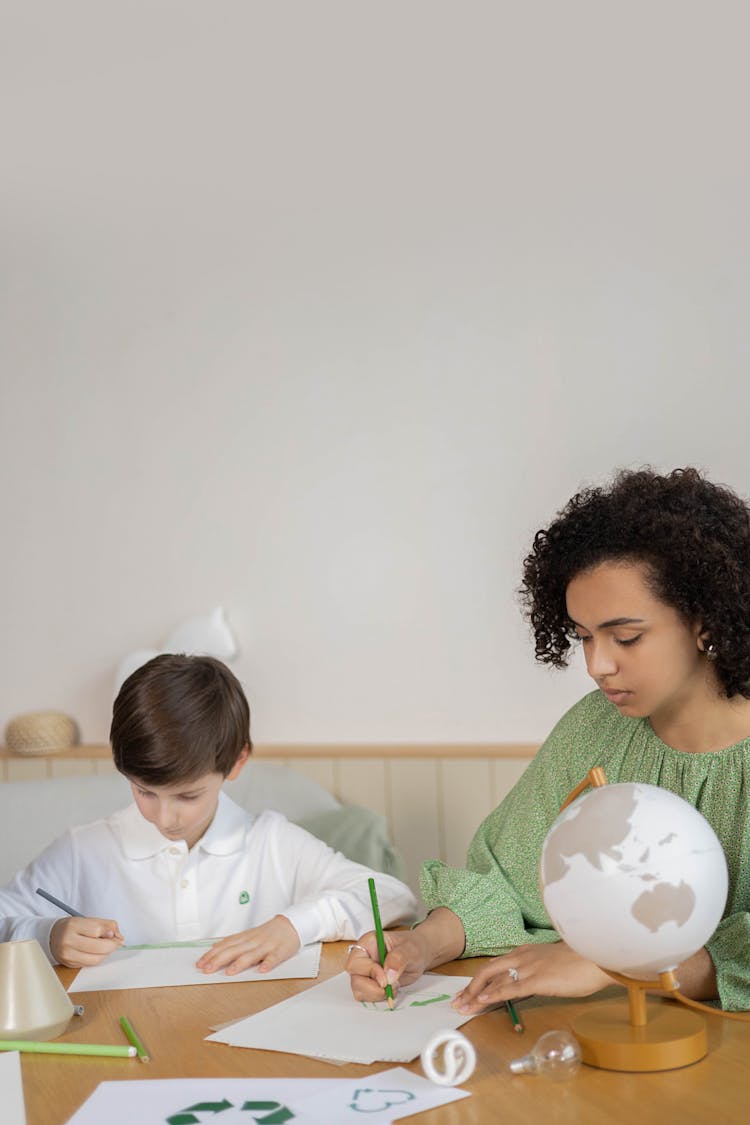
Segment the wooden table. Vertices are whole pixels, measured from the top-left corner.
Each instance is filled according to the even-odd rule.
[[[575,1079],[557,1084],[538,1077],[509,1075],[508,1062],[529,1050],[544,1031],[568,1025],[572,1016],[597,999],[582,1001],[527,1001],[520,1005],[526,1033],[515,1034],[505,1011],[495,1011],[472,1020],[462,1028],[478,1050],[477,1070],[465,1087],[473,1097],[414,1117],[420,1125],[530,1125],[543,1121],[552,1125],[608,1125],[615,1123],[646,1125],[747,1123],[750,1113],[750,1025],[707,1016],[710,1052],[704,1060],[684,1069],[654,1074],[621,1074],[582,1067]],[[259,1011],[314,984],[308,980],[179,987],[73,994],[73,1000],[86,1006],[82,1019],[75,1016],[61,1041],[125,1043],[117,1021],[123,1013],[131,1019],[153,1057],[150,1064],[118,1059],[22,1055],[22,1065],[28,1125],[63,1125],[102,1080],[186,1077],[365,1077],[394,1064],[336,1066],[302,1056],[245,1049],[203,1042],[211,1027]],[[344,942],[324,946],[319,980],[340,972],[346,955]],[[466,960],[443,967],[442,973],[464,975],[474,972],[480,962]],[[60,968],[59,976],[67,988],[75,971]],[[418,1059],[408,1067],[422,1073]]]

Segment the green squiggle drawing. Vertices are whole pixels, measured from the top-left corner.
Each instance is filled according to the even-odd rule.
[[[429,998],[422,1001],[412,1001],[410,1006],[425,1006],[437,1002],[448,1000],[450,999],[449,994],[444,994]]]

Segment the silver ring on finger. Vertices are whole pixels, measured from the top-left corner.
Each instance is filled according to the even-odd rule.
[[[369,954],[367,950],[361,945],[357,943],[353,943],[348,946],[347,951],[347,955],[349,955],[356,950],[361,952],[369,958]]]
[[[520,975],[517,969],[512,967],[507,970],[508,975],[514,983],[518,983],[520,979]]]

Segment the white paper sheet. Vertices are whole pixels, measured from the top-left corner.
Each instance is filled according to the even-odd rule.
[[[471,1018],[451,1008],[450,1003],[457,992],[468,984],[472,978],[425,974],[415,983],[399,991],[395,1008],[391,1011],[385,1002],[374,1004],[357,1003],[352,997],[349,974],[342,973],[302,993],[217,1031],[206,1039],[236,1046],[287,1052],[320,1058],[368,1064],[378,1061],[405,1062],[417,1057],[432,1034],[439,1030],[458,1027]]]
[[[25,1103],[24,1103],[20,1054],[16,1052],[0,1052],[0,1088],[2,1100],[2,1110],[0,1117],[4,1125],[26,1125]]]
[[[318,974],[321,949],[319,942],[301,948],[296,954],[268,973],[259,973],[253,968],[229,977],[223,970],[209,975],[195,968],[195,963],[204,951],[201,947],[181,946],[162,948],[118,949],[99,965],[82,968],[67,989],[72,993],[108,990],[170,986],[224,984],[240,981],[254,981],[307,978],[315,978]]]
[[[458,1088],[440,1087],[418,1074],[413,1073],[400,1066],[357,1080],[338,1080],[341,1088],[334,1093],[312,1093],[303,1104],[303,1115],[298,1115],[298,1125],[354,1125],[355,1121],[366,1121],[372,1125],[386,1125],[397,1120],[470,1096],[469,1091]]]
[[[129,1125],[136,1121],[141,1125],[162,1125],[182,1116],[197,1121],[220,1121],[222,1125],[249,1125],[253,1122],[292,1122],[296,1125],[352,1125],[365,1119],[369,1125],[386,1125],[401,1118],[470,1096],[468,1091],[436,1086],[424,1078],[399,1067],[360,1079],[303,1079],[285,1078],[263,1079],[186,1079],[106,1082],[100,1084],[90,1097],[69,1120],[68,1125]]]

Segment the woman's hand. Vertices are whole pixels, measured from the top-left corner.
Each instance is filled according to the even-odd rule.
[[[387,953],[384,967],[380,965],[376,936],[374,931],[364,935],[352,949],[346,964],[346,971],[350,973],[352,992],[356,1000],[373,1002],[384,1000],[386,984],[391,984],[394,997],[397,993],[399,984],[408,984],[419,978],[427,969],[427,951],[417,931],[393,931],[384,933]]]
[[[124,940],[116,921],[96,918],[85,918],[77,916],[58,920],[52,927],[49,940],[50,950],[55,960],[62,965],[74,968],[97,965],[123,944]]]
[[[560,941],[550,944],[522,945],[512,952],[492,959],[477,973],[471,982],[454,1000],[452,1006],[464,1014],[476,1014],[493,1005],[534,995],[572,997],[589,995],[613,983],[612,978],[594,963],[574,952],[566,943]]]
[[[465,945],[465,934],[460,920],[449,908],[438,908],[414,929],[407,931],[389,931],[384,933],[387,954],[384,966],[380,965],[376,937],[374,931],[364,935],[352,949],[346,964],[346,971],[351,975],[351,985],[354,998],[360,1001],[382,1001],[386,984],[390,984],[395,997],[399,985],[407,985],[418,979],[425,971],[461,956]]]
[[[297,952],[300,947],[299,935],[290,921],[284,915],[277,915],[264,924],[221,939],[199,958],[195,966],[205,973],[212,973],[226,967],[226,975],[234,975],[251,967],[262,973],[268,972]]]

